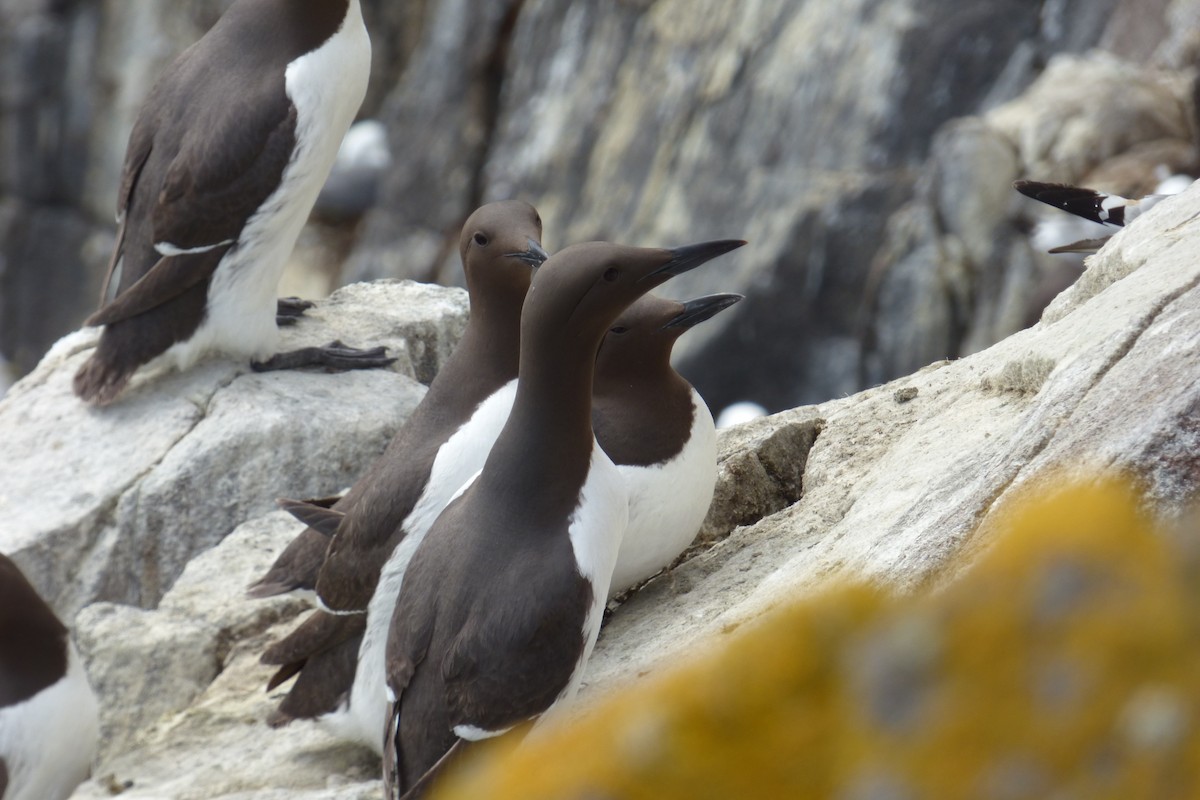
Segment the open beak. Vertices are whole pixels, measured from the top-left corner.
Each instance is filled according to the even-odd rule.
[[[665,329],[679,327],[687,329],[707,320],[745,298],[743,295],[731,293],[710,295],[694,299],[683,303],[683,310],[662,326]]]
[[[714,258],[746,244],[744,240],[718,240],[679,247],[669,250],[672,257],[667,263],[639,280],[655,279],[664,280],[691,270]]]
[[[531,239],[527,239],[528,246],[525,251],[508,253],[504,256],[519,259],[534,269],[538,268],[549,258],[548,254],[538,242],[530,238]]]

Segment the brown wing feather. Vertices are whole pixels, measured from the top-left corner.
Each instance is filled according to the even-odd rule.
[[[343,511],[329,507],[340,500],[340,496],[317,500],[296,500],[285,498],[278,499],[277,504],[299,521],[327,537],[334,534],[345,515]]]
[[[261,657],[262,664],[283,665],[303,660],[334,646],[365,630],[366,614],[334,615],[317,609],[290,634],[268,648]]]
[[[128,319],[151,310],[176,297],[209,278],[232,245],[225,245],[206,252],[163,257],[155,264],[153,268],[111,302],[89,317],[84,324],[90,326],[105,325]]]

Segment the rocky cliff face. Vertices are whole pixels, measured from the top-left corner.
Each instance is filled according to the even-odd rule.
[[[1014,493],[1073,472],[1133,475],[1160,518],[1179,517],[1200,492],[1200,322],[1199,189],[1164,204],[1120,236],[1086,268],[1033,251],[1027,234],[1041,214],[1008,188],[1013,177],[1090,182],[1123,193],[1145,192],[1156,167],[1195,169],[1196,104],[1189,68],[1198,50],[1195,0],[1052,0],[968,8],[944,0],[814,3],[508,1],[479,4],[366,2],[377,64],[367,111],[388,123],[396,156],[378,208],[346,236],[348,277],[403,275],[454,280],[452,235],[478,202],[516,192],[541,207],[551,248],[591,236],[664,244],[730,234],[753,240],[730,267],[672,291],[741,290],[749,298],[680,355],[713,407],[746,395],[789,410],[724,434],[720,486],[702,536],[687,561],[634,594],[610,620],[590,666],[586,696],[594,698],[738,627],[773,605],[850,576],[899,592],[956,581],[958,565],[989,545]],[[69,395],[69,379],[95,332],[69,335],[0,404],[0,550],[11,554],[66,619],[70,617],[104,707],[105,740],[96,776],[77,796],[319,800],[378,797],[377,760],[306,725],[271,731],[259,653],[308,608],[303,600],[242,601],[242,589],[297,531],[273,497],[329,494],[351,483],[405,417],[463,326],[464,295],[405,283],[347,288],[285,337],[286,344],[387,342],[403,355],[394,373],[249,375],[243,365],[215,360],[186,375],[148,376],[115,408],[89,412]],[[155,70],[208,26],[229,0],[163,4],[0,1],[0,351],[26,369],[90,307],[112,237],[107,223],[125,132]]]
[[[448,237],[475,202],[517,193],[537,204],[547,221],[547,239],[555,245],[596,238],[671,244],[701,235],[743,235],[756,245],[720,273],[689,277],[671,292],[740,291],[748,296],[734,314],[682,346],[682,367],[717,407],[747,396],[778,410],[860,389],[862,295],[889,216],[910,198],[933,135],[945,121],[1017,93],[1052,53],[1088,47],[1099,38],[1114,3],[1063,3],[1047,17],[1042,4],[1000,3],[969,9],[941,0],[815,4],[781,0],[745,8],[723,2],[591,3],[550,0],[522,4],[512,28],[506,64],[494,103],[477,102],[467,127],[459,116],[423,114],[415,125],[407,113],[389,116],[398,146],[421,146],[432,135],[482,167],[476,178],[430,182],[425,175],[394,174],[347,267],[351,278],[395,274],[445,279],[454,271]],[[431,35],[422,53],[448,72],[476,52],[477,38],[501,37],[509,20],[498,16],[461,51],[451,36]],[[943,356],[958,353],[951,332],[928,346]],[[397,264],[399,254],[418,249],[438,258]],[[395,97],[404,109],[417,94],[401,84]],[[1053,13],[1070,16],[1071,26],[1054,26]],[[426,197],[432,185],[441,190],[433,206]],[[473,130],[493,133],[469,142]]]
[[[291,344],[344,335],[357,344],[393,336],[404,373],[252,375],[239,364],[217,361],[184,376],[146,376],[123,402],[102,411],[88,410],[69,396],[69,377],[92,340],[87,333],[69,336],[0,403],[0,439],[15,446],[0,475],[0,542],[67,619],[76,608],[74,630],[102,703],[105,738],[95,780],[79,788],[77,798],[101,798],[120,788],[128,798],[348,799],[378,797],[377,761],[365,750],[341,745],[313,725],[266,728],[274,700],[262,691],[270,670],[256,663],[263,646],[289,629],[308,605],[298,598],[246,601],[241,592],[300,527],[270,505],[276,494],[325,494],[343,487],[378,450],[421,392],[408,375],[428,376],[461,327],[462,294],[405,284],[371,284],[342,291],[293,331]],[[681,565],[635,592],[612,614],[588,670],[583,698],[595,699],[701,650],[769,609],[851,577],[901,595],[927,586],[958,586],[960,568],[990,547],[1016,496],[1079,476],[1119,475],[1140,485],[1147,511],[1167,522],[1181,520],[1200,495],[1200,187],[1161,204],[1114,239],[1032,327],[961,361],[933,363],[895,382],[838,400],[791,410],[723,433],[718,493],[699,541]]]
[[[846,394],[939,358],[971,353],[1020,328],[1044,301],[1036,258],[1021,244],[1023,217],[1001,184],[1045,166],[1022,131],[996,128],[990,112],[1034,82],[1054,56],[1100,46],[1126,60],[1130,74],[1150,65],[1180,75],[1194,63],[1197,0],[1009,0],[970,7],[948,0],[897,0],[819,4],[781,0],[738,6],[719,0],[605,3],[591,0],[507,0],[479,5],[450,0],[398,3],[364,0],[375,49],[375,68],[364,114],[386,122],[395,156],[376,210],[360,225],[308,234],[321,270],[348,252],[343,278],[406,277],[455,283],[454,240],[462,220],[482,201],[518,194],[541,208],[551,247],[598,236],[646,244],[674,244],[700,236],[739,235],[755,243],[722,272],[691,277],[674,292],[741,291],[748,296],[739,308],[681,346],[680,365],[717,407],[746,396],[777,410]],[[181,5],[0,0],[0,151],[0,351],[23,372],[91,307],[110,240],[113,190],[132,116],[160,66],[210,25],[229,0],[197,0]],[[1047,73],[1065,91],[1087,87],[1071,118],[1056,97],[1026,111],[1051,140],[1055,177],[1082,179],[1102,159],[1154,142],[1173,141],[1169,167],[1191,160],[1193,104],[1188,87],[1145,95],[1086,67]],[[1114,150],[1099,154],[1088,137],[1056,136],[1094,124]]]

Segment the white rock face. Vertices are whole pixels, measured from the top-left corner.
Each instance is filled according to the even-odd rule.
[[[333,374],[311,371],[252,373],[248,364],[214,359],[184,373],[138,373],[125,395],[109,408],[88,408],[71,393],[71,378],[98,338],[95,330],[80,331],[61,340],[37,368],[0,400],[0,520],[0,550],[11,556],[64,620],[93,600],[108,600],[150,607],[155,605],[192,557],[220,541],[240,522],[273,510],[275,498],[316,496],[345,488],[383,447],[425,392],[416,379],[428,380],[451,350],[465,324],[466,292],[395,282],[346,287],[283,334],[283,349],[324,344],[337,337],[355,346],[387,345],[398,360],[392,369]]]
[[[966,359],[933,364],[909,377],[847,398],[778,414],[726,432],[722,440],[722,474],[707,533],[728,530],[730,516],[746,519],[760,502],[765,516],[647,587],[617,613],[602,634],[586,678],[597,691],[674,660],[701,638],[733,629],[784,598],[811,592],[840,577],[867,578],[899,591],[949,579],[950,560],[987,547],[991,531],[1014,493],[1030,484],[1048,488],[1069,475],[1126,474],[1142,482],[1154,511],[1167,519],[1178,517],[1200,498],[1200,194],[1196,186],[1122,231],[1095,257],[1080,280],[1049,307],[1039,324]],[[775,514],[773,510],[802,481],[802,498]],[[802,476],[785,469],[806,455]]]
[[[155,611],[104,603],[91,604],[75,618],[81,647],[102,701],[102,750],[95,778],[77,791],[76,798],[108,798],[110,786],[130,784],[123,796],[185,800],[219,797],[345,799],[377,796],[378,759],[370,751],[334,740],[313,724],[298,724],[273,732],[264,721],[277,700],[263,690],[274,669],[257,663],[263,648],[309,606],[306,601],[287,596],[255,601],[244,599],[244,587],[262,573],[302,527],[287,514],[275,512],[240,526],[216,547],[194,558]]]
[[[717,639],[785,597],[816,591],[836,577],[870,578],[897,591],[953,579],[955,567],[989,544],[991,528],[1015,491],[1028,484],[1051,485],[1066,473],[1126,472],[1144,482],[1154,511],[1170,519],[1200,497],[1200,223],[1200,187],[1161,204],[1120,234],[1091,263],[1082,279],[1054,302],[1038,325],[970,358],[933,364],[907,378],[851,397],[768,417],[721,432],[721,477],[703,536],[709,543],[671,573],[654,579],[620,607],[604,629],[584,679],[585,702],[650,670],[668,667],[709,636]],[[74,796],[91,800],[108,797],[109,786],[133,782],[122,798],[360,800],[379,797],[378,760],[367,750],[338,743],[309,723],[271,731],[264,721],[274,702],[262,689],[271,671],[256,662],[265,644],[288,631],[305,605],[295,598],[243,601],[241,590],[297,532],[299,525],[278,511],[245,523],[216,547],[193,559],[155,612],[97,603],[79,615],[76,632],[102,702],[106,741],[96,776]],[[18,403],[5,407],[8,415],[29,409]]]

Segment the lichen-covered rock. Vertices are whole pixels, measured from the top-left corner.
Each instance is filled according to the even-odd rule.
[[[1191,797],[1200,791],[1200,777],[1194,769],[1200,746],[1194,711],[1200,692],[1200,573],[1195,552],[1179,552],[1136,509],[1138,500],[1115,483],[1057,491],[1052,498],[1023,501],[1007,516],[990,552],[944,591],[895,600],[872,588],[843,588],[771,612],[747,630],[714,639],[715,652],[627,690],[573,726],[536,732],[525,746],[448,781],[437,798],[570,798],[823,797]]]
[[[424,393],[417,379],[428,380],[447,356],[465,326],[466,292],[401,282],[383,282],[344,288],[282,334],[282,349],[323,344],[337,337],[352,345],[386,345],[398,359],[392,369],[333,374],[311,371],[252,373],[247,363],[210,359],[183,374],[143,369],[115,405],[90,408],[71,393],[71,378],[98,336],[95,330],[83,330],[62,340],[32,373],[13,387],[0,403],[0,488],[0,550],[11,556],[64,618],[95,599],[154,606],[192,557],[218,542],[239,523],[272,510],[275,498],[320,496],[346,487],[384,446]]]

